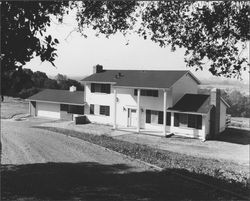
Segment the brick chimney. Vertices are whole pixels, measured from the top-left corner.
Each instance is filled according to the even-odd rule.
[[[71,86],[69,89],[70,92],[75,92],[76,91],[76,87],[75,86]]]
[[[103,66],[98,64],[94,66],[93,67],[93,75],[95,73],[99,73],[103,71]]]
[[[212,138],[217,138],[215,137],[219,134],[220,128],[220,105],[221,93],[220,89],[214,88],[212,88],[210,94],[210,104],[214,106],[214,107],[211,112],[210,119],[210,134]]]

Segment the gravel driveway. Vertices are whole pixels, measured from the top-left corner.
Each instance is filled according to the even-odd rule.
[[[143,171],[148,170],[151,168],[139,162],[130,160],[115,152],[107,150],[105,148],[80,140],[56,133],[32,127],[44,120],[30,118],[25,121],[6,120],[2,120],[1,123],[2,152],[2,164],[29,164],[36,163],[59,162],[69,162],[73,163],[80,162],[94,162],[104,164],[126,164],[131,166],[130,171]]]
[[[81,200],[96,201],[102,200],[117,201],[115,200],[128,201],[145,200],[149,201],[160,200],[158,201],[171,200],[227,200],[234,199],[238,200],[238,198],[216,190],[182,178],[175,175],[167,171],[155,171],[155,169],[135,160],[130,159],[122,155],[90,143],[53,132],[33,127],[52,120],[43,120],[36,118],[29,118],[25,121],[1,120],[2,159],[1,176],[1,200]]]

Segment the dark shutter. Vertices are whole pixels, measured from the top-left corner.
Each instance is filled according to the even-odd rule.
[[[174,125],[175,127],[179,127],[179,113],[174,113]]]
[[[196,128],[197,126],[196,122],[197,116],[198,115],[188,114],[188,127],[192,128]]]
[[[146,110],[146,123],[151,123],[151,111],[150,110]]]
[[[90,114],[94,114],[94,104],[90,104]]]
[[[136,89],[134,89],[134,96],[137,96],[138,92],[138,90]]]
[[[166,117],[166,125],[170,126],[171,124],[171,114],[172,113],[168,112],[166,114],[167,119]]]
[[[197,115],[197,120],[196,118],[197,122],[196,126],[198,126],[195,128],[200,129],[202,129],[202,116],[201,115]]]
[[[158,124],[163,124],[163,113],[164,112],[160,111],[158,113]]]
[[[92,93],[95,92],[95,84],[93,83],[91,83],[91,91]]]

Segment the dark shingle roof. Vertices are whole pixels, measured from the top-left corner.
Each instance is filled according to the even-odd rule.
[[[170,110],[175,110],[173,111],[187,112],[202,113],[206,114],[209,110],[211,107],[211,105],[209,103],[209,95],[199,94],[185,94],[173,107],[167,109]]]
[[[79,91],[71,92],[68,90],[60,90],[50,89],[46,89],[28,98],[28,100],[47,102],[64,103],[67,104],[84,105],[84,93],[83,91]]]
[[[103,70],[102,72],[93,74],[83,79],[82,81],[95,82],[106,82],[115,83],[115,86],[132,87],[153,88],[168,88],[172,86],[175,82],[187,73],[190,71],[185,71],[169,70],[165,71],[155,70]],[[117,76],[120,74],[122,76]]]

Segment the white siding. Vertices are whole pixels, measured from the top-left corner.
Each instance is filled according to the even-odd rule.
[[[173,97],[173,104],[175,104],[184,94],[188,93],[197,94],[198,92],[198,85],[196,81],[189,75],[191,74],[187,74],[181,78],[172,86],[173,90],[172,89]]]
[[[99,93],[91,93],[90,84],[85,85],[86,100],[87,104],[85,107],[85,113],[90,121],[92,122],[108,124],[113,124],[114,99],[113,87],[111,87],[111,94]],[[117,122],[116,120],[118,126],[128,126],[128,108],[136,108],[137,102],[137,96],[134,96],[134,89],[124,88],[117,88],[117,113],[116,111]],[[145,128],[146,109],[161,111],[163,111],[163,89],[158,91],[159,97],[141,96],[140,100],[141,112],[141,128]],[[89,115],[90,108],[90,104],[105,105],[110,106],[110,116],[94,115]],[[168,90],[167,95],[167,107],[172,106],[172,92]]]
[[[91,86],[90,84],[86,84],[85,87],[85,100],[87,103],[85,106],[85,112],[84,112],[90,121],[93,122],[103,124],[113,124],[113,98],[114,94],[112,93],[108,94],[104,93],[91,93]],[[95,115],[89,114],[90,110],[90,104],[94,104],[95,106],[95,114],[96,112],[97,105],[102,105],[109,106],[110,108],[110,116],[108,116],[96,114]],[[99,108],[97,112],[99,113]],[[113,92],[112,90],[111,88],[111,92]]]
[[[37,108],[37,116],[42,117],[52,118],[56,119],[60,119],[60,104],[49,103],[37,102],[36,106]]]
[[[226,126],[226,111],[227,107],[226,106],[223,102],[224,101],[220,101],[220,132],[224,131]]]

